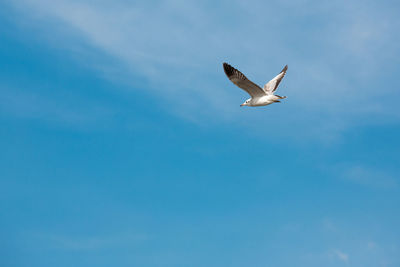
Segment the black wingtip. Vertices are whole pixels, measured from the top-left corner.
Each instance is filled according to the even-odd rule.
[[[223,66],[225,74],[229,77],[233,74],[234,70],[234,68],[227,63],[225,62],[224,61]]]
[[[288,68],[288,65],[285,65],[285,66],[282,70],[281,72],[286,72]]]

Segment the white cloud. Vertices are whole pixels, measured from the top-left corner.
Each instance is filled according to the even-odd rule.
[[[98,69],[108,78],[133,85],[138,85],[132,75],[146,79],[153,94],[159,100],[166,100],[168,108],[183,117],[196,121],[205,116],[208,120],[249,121],[249,115],[235,105],[247,96],[228,82],[221,69],[222,61],[228,60],[261,85],[265,82],[285,64],[289,63],[289,72],[280,89],[282,94],[289,95],[285,109],[286,124],[270,116],[271,124],[293,125],[297,125],[298,135],[324,136],[328,143],[347,128],[364,123],[373,123],[374,120],[360,120],[360,116],[375,114],[384,114],[386,120],[400,116],[399,110],[389,103],[376,101],[378,95],[392,92],[390,88],[376,88],[371,77],[382,65],[388,65],[384,60],[399,55],[394,45],[387,45],[396,42],[396,37],[392,34],[398,25],[396,16],[375,10],[381,6],[359,7],[360,3],[347,3],[324,4],[317,1],[296,1],[266,6],[264,2],[254,1],[253,5],[243,5],[239,2],[212,8],[205,3],[190,1],[160,1],[156,3],[140,2],[135,3],[100,1],[73,1],[26,0],[13,3],[19,11],[43,28],[43,34],[49,42],[52,37],[59,41],[53,44],[65,49],[80,43],[96,49],[115,59],[114,64],[100,67],[93,62],[93,68]],[[265,115],[252,113],[251,125],[265,125]],[[286,13],[275,13],[283,8]],[[274,130],[268,129],[270,135]]]
[[[375,242],[371,241],[369,241],[368,243],[367,241],[367,246],[368,250],[373,250],[377,248],[377,244]]]
[[[24,119],[37,119],[50,122],[66,127],[72,127],[82,129],[95,125],[100,119],[104,121],[108,118],[112,118],[114,112],[102,105],[93,101],[84,100],[77,97],[73,97],[73,101],[67,100],[65,96],[62,101],[57,97],[44,96],[34,92],[34,90],[23,90],[7,86],[0,85],[0,97],[2,100],[0,103],[0,110],[4,114],[8,114],[12,116]]]
[[[330,219],[328,218],[324,218],[322,222],[322,226],[323,230],[328,231],[326,232],[330,232],[337,233],[338,232],[338,228],[336,224]]]
[[[343,177],[348,180],[355,183],[375,188],[385,188],[383,189],[397,188],[398,182],[396,178],[389,172],[359,165],[354,166],[350,167],[343,173]]]
[[[82,251],[83,250],[96,250],[124,245],[141,243],[149,239],[149,236],[145,234],[136,234],[128,232],[123,233],[117,233],[110,235],[77,236],[49,233],[43,233],[29,234],[27,241],[31,241],[39,244],[43,244],[43,248],[57,249],[74,250]]]
[[[349,255],[341,251],[336,249],[337,250],[333,250],[333,254],[337,257],[336,258],[343,262],[348,263],[349,259]]]

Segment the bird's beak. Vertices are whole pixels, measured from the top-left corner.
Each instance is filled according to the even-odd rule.
[[[241,104],[240,107],[244,106],[244,104]]]

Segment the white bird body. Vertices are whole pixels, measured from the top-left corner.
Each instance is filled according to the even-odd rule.
[[[277,96],[272,94],[273,95],[267,95],[259,97],[252,98],[248,99],[250,100],[248,106],[264,106],[280,101],[278,100],[283,99]]]
[[[236,85],[247,92],[251,97],[239,106],[263,106],[278,102],[282,99],[286,98],[286,96],[282,97],[283,96],[275,95],[274,93],[285,75],[288,67],[287,64],[280,73],[261,88],[256,84],[251,81],[244,75],[239,71],[233,67],[226,63],[223,63],[223,67],[226,74],[229,79]]]

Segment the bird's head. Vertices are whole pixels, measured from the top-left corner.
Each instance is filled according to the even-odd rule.
[[[239,106],[248,106],[250,102],[251,99],[247,99],[244,103]]]

